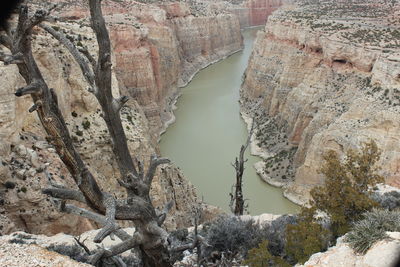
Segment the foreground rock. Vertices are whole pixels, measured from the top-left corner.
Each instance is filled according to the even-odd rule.
[[[357,255],[347,244],[343,242],[343,237],[339,239],[337,245],[328,249],[328,251],[312,255],[308,261],[303,265],[295,265],[299,267],[328,267],[332,266],[339,267],[394,267],[400,258],[399,252],[400,250],[400,232],[388,232],[390,238],[385,240],[379,241],[370,248],[365,255]]]
[[[399,114],[400,108],[399,74],[400,60],[400,35],[397,29],[400,6],[399,1],[296,1],[297,5],[287,5],[269,17],[265,30],[259,32],[245,77],[241,95],[243,111],[248,117],[255,117],[258,124],[256,135],[258,145],[265,152],[270,153],[262,164],[258,165],[258,172],[271,184],[285,187],[285,196],[298,203],[306,203],[311,188],[322,183],[324,179],[318,171],[323,161],[322,156],[327,150],[332,149],[342,155],[349,149],[358,149],[362,143],[371,139],[375,140],[382,151],[381,160],[378,164],[382,167],[381,173],[385,178],[387,184],[400,187],[400,134]]]

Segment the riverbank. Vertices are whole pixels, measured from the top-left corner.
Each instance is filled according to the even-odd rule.
[[[178,107],[176,105],[177,102],[182,93],[181,90],[187,86],[200,71],[204,69],[237,53],[243,50],[243,46],[242,48],[232,52],[230,52],[220,58],[213,60],[215,61],[208,62],[203,66],[197,69],[190,75],[188,80],[180,85],[178,85],[177,89],[172,95],[169,99],[168,110],[168,118],[162,120],[163,125],[162,126],[160,130],[158,140],[158,144],[161,140],[161,136],[167,131],[168,127],[176,121],[176,118],[174,112]],[[256,28],[258,27],[254,27],[252,28]]]
[[[291,194],[285,190],[289,183],[290,182],[285,182],[274,179],[267,174],[265,170],[265,165],[264,161],[274,155],[258,145],[259,139],[258,141],[256,137],[254,132],[250,140],[250,151],[252,155],[260,157],[262,160],[257,162],[253,164],[253,166],[259,176],[263,181],[272,186],[282,189],[283,196],[292,202],[297,205],[302,206],[306,205],[306,202],[299,198],[295,195]],[[253,120],[250,116],[246,114],[244,110],[241,110],[240,114],[244,122],[246,123],[249,132],[251,127]]]

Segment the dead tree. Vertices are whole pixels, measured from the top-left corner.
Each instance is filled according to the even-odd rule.
[[[115,234],[122,242],[109,248],[100,248],[91,254],[91,263],[95,265],[105,259],[110,259],[124,252],[135,248],[141,251],[144,266],[172,266],[169,255],[175,250],[173,244],[168,243],[168,233],[161,227],[171,206],[167,205],[163,211],[157,211],[152,205],[149,194],[151,184],[157,168],[161,164],[169,163],[169,159],[151,156],[148,169],[144,170],[143,163],[131,156],[119,113],[121,108],[127,102],[128,97],[113,98],[111,87],[111,43],[101,9],[101,0],[88,0],[89,5],[91,24],[97,38],[98,48],[98,55],[97,59],[92,58],[86,50],[79,51],[74,44],[59,31],[47,26],[44,22],[54,7],[30,13],[27,5],[21,5],[19,9],[19,16],[15,29],[9,25],[0,34],[0,44],[9,51],[0,53],[0,60],[7,64],[16,64],[20,73],[27,85],[14,92],[16,96],[30,95],[33,101],[33,105],[28,112],[36,111],[43,127],[61,159],[69,171],[79,190],[52,187],[44,189],[43,193],[60,200],[60,209],[64,212],[88,218],[103,226],[93,241],[100,243],[105,237]],[[95,95],[102,109],[102,114],[112,141],[112,150],[118,166],[121,178],[118,182],[127,192],[127,199],[115,199],[113,195],[102,191],[80,155],[75,148],[67,126],[59,108],[55,90],[49,88],[45,81],[32,53],[31,40],[33,28],[38,26],[45,30],[67,48],[80,67],[83,75],[90,87],[89,91]],[[135,232],[132,236],[122,230],[118,224],[117,220],[128,220],[134,223]],[[89,209],[81,208],[66,202],[72,200],[85,204]]]
[[[245,144],[241,146],[239,157],[240,158],[236,157],[235,162],[231,164],[234,168],[236,173],[236,183],[233,185],[234,193],[232,191],[230,194],[230,207],[232,212],[236,215],[243,215],[245,207],[245,201],[242,188],[243,182],[244,164],[248,159],[244,160],[244,154],[246,150],[250,143],[254,128],[254,120],[253,118],[252,126],[249,134]]]

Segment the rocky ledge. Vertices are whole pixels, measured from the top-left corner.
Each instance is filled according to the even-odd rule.
[[[322,183],[323,178],[318,171],[323,161],[322,156],[327,150],[332,149],[342,155],[347,149],[360,147],[361,143],[370,139],[375,140],[382,152],[379,164],[382,168],[381,173],[385,178],[387,184],[400,187],[400,90],[400,32],[397,28],[400,24],[400,1],[376,0],[363,1],[302,0],[286,5],[269,17],[265,30],[259,32],[247,70],[241,92],[242,111],[248,116],[255,118],[257,124],[256,143],[265,152],[271,153],[258,168],[265,178],[273,184],[285,187],[285,196],[298,203],[304,203],[310,198],[308,194],[311,188]]]
[[[345,236],[338,239],[336,246],[329,248],[328,251],[314,254],[310,258],[304,265],[296,265],[296,267],[328,267],[332,266],[339,267],[395,267],[399,260],[400,242],[400,232],[387,232],[388,238],[384,240],[380,241],[375,244],[363,255],[356,254],[352,248],[348,244],[344,242]]]

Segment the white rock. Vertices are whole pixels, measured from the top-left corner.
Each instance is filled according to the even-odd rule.
[[[27,150],[25,146],[21,144],[17,146],[15,150],[18,155],[22,157],[26,157],[27,155]]]

